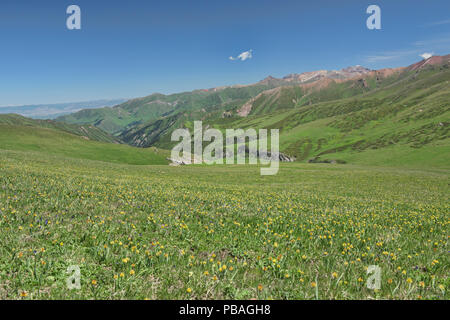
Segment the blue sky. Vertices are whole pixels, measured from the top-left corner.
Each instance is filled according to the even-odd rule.
[[[417,1],[413,0],[317,0],[313,1],[263,0],[218,1],[214,0],[171,0],[159,1],[129,0],[125,1],[81,0],[1,0],[0,5],[0,106],[81,101],[109,98],[130,98],[148,95],[155,92],[170,93],[224,85],[254,83],[269,75],[281,77],[287,74],[324,69],[337,69],[358,64],[374,69],[409,65],[421,59],[419,55],[426,52],[442,55],[450,53],[450,0]],[[382,12],[382,30],[368,30],[366,26],[366,8],[372,4],[380,5]],[[72,4],[80,5],[82,17],[82,30],[66,30],[66,8]],[[252,57],[244,61],[228,59],[251,49]]]

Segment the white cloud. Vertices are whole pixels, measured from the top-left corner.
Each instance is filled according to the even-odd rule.
[[[232,60],[239,60],[244,61],[253,57],[252,54],[252,49],[249,50],[244,52],[243,52],[236,57],[234,57],[230,56],[229,59]]]
[[[389,51],[376,54],[367,56],[365,57],[365,61],[369,63],[376,63],[388,61],[397,60],[404,58],[413,54],[417,54],[420,52],[417,50],[399,50],[397,51]]]
[[[424,53],[420,55],[422,58],[426,60],[432,57],[433,55],[433,53]]]
[[[441,25],[450,24],[450,19],[445,20],[439,21],[438,21],[427,24],[426,26],[437,26]]]

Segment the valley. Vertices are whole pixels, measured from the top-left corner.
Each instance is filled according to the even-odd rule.
[[[132,100],[112,108],[84,110],[56,120],[81,125],[92,125],[106,131],[125,143],[139,147],[153,146],[169,150],[176,144],[170,140],[172,132],[179,128],[192,129],[194,120],[202,120],[205,127],[212,127],[223,131],[228,128],[280,129],[280,151],[303,162],[314,161],[335,161],[372,164],[383,163],[387,165],[401,164],[403,160],[412,165],[432,165],[445,166],[449,150],[450,88],[450,55],[440,57],[436,56],[404,68],[371,70],[359,66],[347,68],[340,71],[324,71],[310,72],[298,75],[292,74],[281,79],[269,77],[253,85],[223,87],[169,95],[154,94],[147,97]],[[414,154],[409,160],[405,158],[409,153]]]

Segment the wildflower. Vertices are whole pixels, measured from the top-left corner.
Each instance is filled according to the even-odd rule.
[[[337,278],[338,274],[335,272],[333,272],[332,275],[333,278]]]
[[[91,283],[92,285],[96,286],[97,285],[97,281],[96,280],[92,280]]]
[[[25,291],[22,291],[20,294],[21,297],[27,297],[28,295],[29,294]]]
[[[191,288],[187,288],[186,292],[187,291],[189,293],[193,292],[192,291],[192,289]]]
[[[314,282],[311,282],[311,287],[315,288],[317,286],[316,282],[312,281]]]
[[[131,274],[129,275],[134,275],[135,273],[136,272],[132,269],[132,271],[131,269],[129,273]]]

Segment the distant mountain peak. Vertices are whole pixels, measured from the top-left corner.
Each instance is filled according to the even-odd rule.
[[[259,82],[262,83],[266,83],[270,81],[278,80],[280,80],[276,78],[270,75],[268,76]]]
[[[289,74],[280,79],[273,78],[272,76],[267,77],[259,83],[266,83],[271,80],[280,80],[288,82],[305,83],[310,82],[314,82],[325,78],[332,79],[341,79],[346,80],[355,77],[361,76],[372,71],[372,70],[359,65],[354,66],[350,66],[339,71],[333,70],[321,70],[308,72],[304,72],[299,74],[295,73]]]

